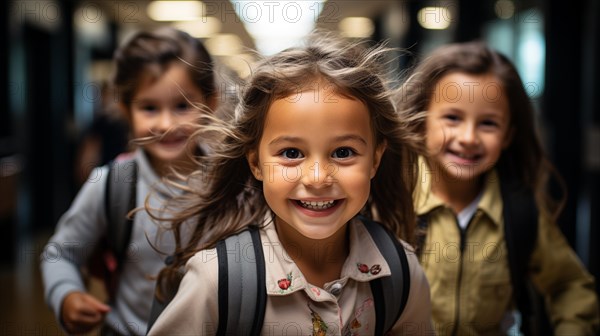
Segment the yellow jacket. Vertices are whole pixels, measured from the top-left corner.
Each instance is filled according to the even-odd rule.
[[[503,226],[502,203],[498,178],[495,171],[491,171],[486,178],[484,190],[476,211],[465,231],[461,233],[454,212],[431,192],[431,180],[437,177],[421,169],[420,180],[414,195],[415,206],[418,216],[428,214],[428,226],[420,260],[430,284],[433,322],[438,335],[503,335],[502,323],[508,312],[515,308]],[[533,285],[544,295],[549,314],[556,335],[592,335],[597,332],[600,321],[593,277],[586,270],[554,222],[540,214],[536,245],[532,254],[529,268]]]

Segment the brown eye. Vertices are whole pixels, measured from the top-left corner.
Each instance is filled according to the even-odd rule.
[[[484,126],[489,127],[498,127],[499,125],[496,121],[492,120],[485,120],[480,123]]]
[[[459,117],[457,115],[449,114],[448,114],[443,116],[444,119],[449,121],[451,122],[455,122],[459,121]]]
[[[290,148],[291,149],[286,149],[282,151],[281,155],[288,159],[297,159],[302,157],[302,155],[300,151],[298,149]]]
[[[156,106],[152,105],[144,105],[139,108],[142,110],[142,111],[152,113],[157,111],[157,110]]]
[[[333,157],[336,158],[341,158],[341,159],[351,157],[354,153],[355,152],[351,149],[347,147],[342,147],[337,149],[336,149],[333,154]]]

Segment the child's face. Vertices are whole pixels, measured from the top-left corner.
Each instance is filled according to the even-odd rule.
[[[432,167],[442,179],[458,182],[467,182],[479,177],[493,167],[500,157],[502,150],[508,146],[511,138],[509,105],[500,81],[492,75],[471,75],[463,73],[451,73],[441,78],[436,86],[427,110],[426,125],[426,144]]]
[[[186,67],[173,63],[160,77],[153,81],[146,77],[139,87],[135,94],[130,108],[131,114],[131,121],[134,138],[138,138],[164,134],[169,131],[164,137],[144,146],[155,168],[175,160],[186,159],[185,149],[187,140],[190,134],[190,127],[181,127],[186,123],[191,123],[197,118],[200,112],[189,103],[200,105],[205,102],[204,95],[190,79]]]
[[[277,225],[288,225],[304,236],[313,239],[322,239],[330,237],[356,215],[365,204],[369,196],[371,179],[375,174],[384,148],[383,144],[376,149],[368,109],[362,102],[333,93],[329,90],[307,90],[300,94],[277,100],[270,106],[265,121],[263,134],[259,144],[258,153],[250,153],[248,158],[255,177],[263,182],[264,197],[276,216]]]

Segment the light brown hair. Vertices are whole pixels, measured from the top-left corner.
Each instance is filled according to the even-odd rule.
[[[381,47],[368,48],[359,44],[350,44],[346,41],[330,34],[319,32],[308,37],[306,46],[288,49],[261,61],[255,66],[247,83],[241,93],[232,123],[213,123],[197,134],[217,130],[222,136],[212,155],[203,160],[204,169],[190,176],[186,194],[174,201],[180,210],[172,221],[172,228],[176,235],[177,245],[173,262],[160,273],[158,280],[159,298],[162,291],[172,292],[176,288],[181,276],[180,269],[199,249],[213,247],[217,241],[253,225],[260,225],[269,208],[263,195],[262,183],[253,177],[246,155],[256,149],[261,138],[267,112],[273,101],[301,92],[312,85],[324,82],[333,86],[335,92],[363,102],[368,108],[376,142],[373,147],[385,141],[386,147],[377,172],[371,183],[370,197],[362,211],[363,215],[376,219],[397,236],[409,241],[413,240],[415,217],[411,194],[415,184],[417,157],[411,146],[417,142],[417,136],[407,131],[407,121],[398,118],[382,65],[386,49]],[[178,236],[183,232],[185,223],[192,219],[196,224],[193,234],[185,239]],[[208,182],[207,186],[199,187],[198,179]]]

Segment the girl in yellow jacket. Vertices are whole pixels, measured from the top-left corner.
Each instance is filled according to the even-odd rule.
[[[419,173],[420,179],[414,193],[415,208],[421,224],[420,260],[430,283],[434,324],[438,335],[503,335],[518,324],[517,302],[527,302],[526,293],[513,283],[509,258],[511,250],[507,248],[503,198],[500,182],[515,182],[532,196],[532,208],[537,208],[538,218],[532,241],[515,243],[521,246],[532,246],[528,257],[522,274],[544,298],[550,320],[557,335],[594,335],[598,330],[599,320],[597,299],[594,289],[594,280],[569,246],[555,223],[562,202],[553,202],[546,190],[549,177],[555,173],[543,150],[535,131],[533,109],[517,71],[507,58],[480,43],[466,43],[445,46],[435,51],[416,67],[402,88],[398,103],[400,114],[417,120],[413,125],[413,132],[422,136],[426,156],[420,159]],[[526,225],[536,225],[534,221],[512,223],[518,241]]]

